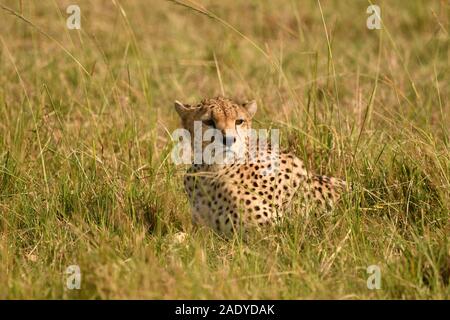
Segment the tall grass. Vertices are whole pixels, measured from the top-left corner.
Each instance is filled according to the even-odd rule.
[[[449,4],[445,1],[380,1],[383,30],[366,29],[368,1],[201,1],[78,1],[82,13],[81,30],[67,30],[65,9],[71,1],[1,1],[0,71],[0,298],[268,298],[292,299],[315,298],[420,298],[449,299],[450,256],[449,47]],[[193,229],[182,185],[183,169],[170,162],[171,132],[180,125],[172,106],[175,99],[190,102],[221,93],[238,98],[255,98],[259,105],[255,126],[281,128],[282,147],[296,153],[315,172],[343,177],[355,186],[333,213],[305,212],[296,200],[287,222],[243,242],[239,237],[225,240],[206,229]],[[81,290],[67,290],[65,269],[73,264],[81,266]],[[366,268],[372,264],[381,267],[382,289],[368,290]],[[178,231],[189,234],[184,242],[176,241]]]

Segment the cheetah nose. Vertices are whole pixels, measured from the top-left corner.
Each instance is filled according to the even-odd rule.
[[[223,138],[223,144],[228,147],[230,147],[235,141],[236,143],[236,138],[233,136],[226,136],[226,134]]]

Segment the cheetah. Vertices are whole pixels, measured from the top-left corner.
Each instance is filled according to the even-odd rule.
[[[213,130],[221,133],[221,138],[215,142],[223,145],[225,154],[241,155],[228,162],[223,160],[210,163],[193,163],[184,176],[184,186],[191,206],[193,223],[207,225],[219,233],[227,235],[237,231],[274,224],[282,218],[284,213],[295,194],[300,194],[304,200],[327,208],[337,201],[346,183],[339,179],[313,174],[306,169],[304,163],[292,153],[276,151],[271,144],[259,145],[249,143],[250,136],[244,133],[252,128],[252,120],[258,108],[255,101],[240,103],[221,96],[215,98],[205,99],[196,105],[190,105],[175,101],[175,108],[181,119],[182,125],[193,137],[196,120],[199,124],[202,135],[206,130]],[[216,137],[200,142],[203,149]]]

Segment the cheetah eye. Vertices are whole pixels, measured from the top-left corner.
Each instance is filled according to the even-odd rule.
[[[240,125],[244,123],[244,120],[243,119],[239,119],[237,120],[236,121],[236,125]]]
[[[204,125],[215,128],[215,124],[214,120],[210,119],[206,120],[204,120],[203,123]]]

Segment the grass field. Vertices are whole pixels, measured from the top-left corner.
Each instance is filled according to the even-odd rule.
[[[44,0],[40,1],[0,0],[0,294],[0,298],[105,299],[115,298],[270,299],[450,299],[450,184],[449,27],[450,5],[448,1],[375,1],[381,7],[382,30],[369,30],[366,25],[368,1],[214,1],[184,2],[186,6],[167,1],[76,1],[81,9],[81,30],[68,30],[66,8],[75,1]],[[223,239],[207,229],[193,228],[181,180],[185,169],[170,162],[171,132],[180,126],[172,101],[193,102],[220,94],[243,99],[257,99],[256,127],[281,129],[281,146],[296,153],[314,172],[346,178],[355,188],[332,214],[304,213],[297,202],[288,222],[243,241],[239,238]],[[65,268],[78,264],[82,274],[80,290],[67,289]],[[377,264],[381,272],[381,290],[368,290],[366,267]],[[189,234],[184,242],[175,241],[178,231]]]

